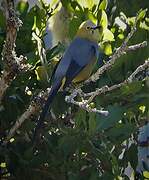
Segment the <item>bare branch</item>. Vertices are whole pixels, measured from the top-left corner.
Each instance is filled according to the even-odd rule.
[[[138,44],[132,45],[127,47],[127,51],[133,51],[138,49],[143,48],[147,46],[147,41],[143,41],[143,42]]]
[[[128,82],[131,83],[137,74],[142,71],[146,69],[146,68],[149,68],[149,57],[142,66],[141,64],[128,78]],[[149,69],[148,69],[148,70],[149,70]]]

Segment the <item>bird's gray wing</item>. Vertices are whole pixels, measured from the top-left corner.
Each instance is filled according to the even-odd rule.
[[[66,78],[65,87],[83,70],[96,56],[96,47],[93,43],[89,41],[84,39],[79,39],[79,38],[75,40],[70,49],[70,53],[72,58],[71,57],[71,62],[66,73]]]

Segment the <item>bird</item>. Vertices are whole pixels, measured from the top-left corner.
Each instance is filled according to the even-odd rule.
[[[35,139],[38,133],[38,131],[42,126],[45,118],[50,108],[54,98],[60,89],[64,89],[63,90],[71,84],[76,83],[80,83],[85,80],[89,78],[100,54],[98,44],[98,42],[101,37],[102,31],[102,27],[99,25],[95,25],[91,20],[87,20],[81,24],[74,38],[64,53],[63,57],[62,58],[57,65],[54,71],[53,76],[53,81],[49,95],[43,108],[38,120],[37,119],[37,124],[35,128],[34,137],[33,139]]]
[[[52,47],[53,47],[59,43],[59,42],[63,44],[66,48],[70,43],[69,31],[69,27],[71,16],[71,15],[65,7],[64,8],[60,2],[59,3],[61,7],[60,10],[49,19],[49,29],[51,30],[52,36]],[[60,27],[62,28],[59,28]]]

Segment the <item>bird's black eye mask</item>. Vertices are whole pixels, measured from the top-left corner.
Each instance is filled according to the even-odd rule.
[[[99,29],[100,30],[102,26],[99,25],[94,27],[87,26],[86,29],[89,30],[94,30]]]
[[[91,27],[92,31],[93,30],[99,29],[100,30],[102,26],[98,25],[94,27]]]
[[[86,28],[87,30],[91,30],[91,33],[94,34],[94,31],[98,29],[99,30],[103,27],[99,25],[97,26],[92,27],[88,26]]]

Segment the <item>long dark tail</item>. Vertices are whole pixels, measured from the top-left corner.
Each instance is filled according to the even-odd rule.
[[[38,137],[38,131],[40,134],[40,131],[43,125],[44,121],[45,118],[52,102],[59,89],[61,85],[61,81],[58,82],[54,85],[52,87],[50,93],[46,102],[43,108],[39,118],[37,122],[37,123],[34,134],[33,138],[33,142],[35,142]]]

